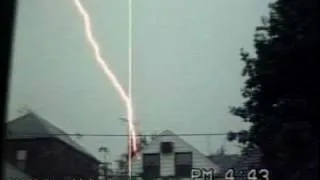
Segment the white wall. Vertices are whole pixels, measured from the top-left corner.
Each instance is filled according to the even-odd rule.
[[[174,150],[174,152],[192,152],[193,156],[193,167],[196,168],[214,168],[218,173],[219,169],[218,166],[211,162],[207,157],[192,146],[182,139],[171,132],[169,131],[165,131],[159,135],[167,135],[165,136],[160,136],[153,141],[147,146],[144,148],[142,153],[159,153],[160,151],[160,146],[161,142],[165,142],[168,141],[173,142]],[[161,155],[160,163],[160,175],[163,176],[169,176],[174,175],[175,170],[174,161],[174,154],[170,154],[172,155]],[[133,174],[138,174],[142,172],[143,171],[142,162],[142,157],[138,159],[137,158],[133,159],[132,166],[132,170]]]

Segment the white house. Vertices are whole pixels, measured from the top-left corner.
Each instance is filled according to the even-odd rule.
[[[176,179],[180,179],[184,180],[190,179],[191,171],[192,168],[213,168],[217,174],[221,169],[210,160],[202,153],[195,148],[177,135],[167,129],[161,133],[152,141],[142,149],[141,156],[133,158],[132,165],[132,176],[144,176],[147,180],[156,179],[164,179],[164,177],[170,177]]]

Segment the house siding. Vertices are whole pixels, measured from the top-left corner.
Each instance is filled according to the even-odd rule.
[[[174,152],[192,152],[193,169],[194,168],[213,168],[217,171],[219,171],[219,168],[210,160],[200,152],[189,144],[176,135],[165,134],[164,136],[160,136],[154,140],[147,146],[143,149],[142,153],[160,153],[160,146],[161,142],[173,142]],[[164,155],[162,153],[160,163],[160,175],[163,176],[174,176],[175,174],[175,158],[174,154]],[[141,157],[139,158],[134,158],[132,164],[132,171],[133,175],[139,175],[143,170],[142,159]],[[182,177],[181,180],[185,180]],[[188,179],[190,178],[185,178]]]
[[[174,154],[164,155],[161,154],[160,159],[161,157],[160,161],[161,165],[160,164],[161,169],[160,167],[160,172],[161,176],[170,176],[174,175],[175,171],[175,159]]]
[[[28,151],[26,167],[25,172],[33,177],[38,178],[53,178],[58,179],[62,176],[74,176],[76,175],[84,177],[92,177],[96,178],[98,175],[98,171],[93,169],[94,166],[98,166],[98,162],[97,162],[78,152],[73,149],[69,146],[57,140],[52,138],[53,139],[39,139],[17,140],[5,140],[6,145],[5,156],[6,160],[10,162],[11,164],[16,165],[16,154],[15,154],[17,150],[23,149]]]

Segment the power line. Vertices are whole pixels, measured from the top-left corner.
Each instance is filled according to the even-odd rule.
[[[32,133],[20,133],[14,132],[13,135],[30,136],[42,136],[40,137],[47,136],[85,136],[90,136],[103,137],[107,136],[112,137],[126,137],[129,135],[127,134],[103,134],[85,133],[68,133],[62,134],[64,133],[58,134],[50,134]],[[181,136],[224,136],[228,134],[226,133],[183,133],[181,134],[176,134],[174,135]],[[136,136],[142,136],[140,137],[147,136],[153,136],[153,134],[140,134]],[[173,135],[162,135],[160,134],[156,136],[175,136]]]

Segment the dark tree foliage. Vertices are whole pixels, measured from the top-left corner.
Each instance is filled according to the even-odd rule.
[[[262,18],[262,25],[256,28],[256,33],[254,37],[254,44],[256,56],[251,55],[243,49],[241,51],[241,59],[245,64],[242,75],[246,77],[245,85],[241,92],[246,101],[242,106],[231,108],[231,113],[242,118],[246,122],[253,123],[248,132],[229,133],[227,138],[230,140],[237,140],[242,143],[253,144],[259,147],[263,154],[262,163],[271,171],[272,179],[312,179],[317,170],[317,162],[318,158],[317,149],[317,130],[316,126],[319,119],[318,107],[320,107],[317,99],[319,91],[319,85],[318,72],[320,63],[318,47],[320,45],[319,38],[320,29],[319,12],[320,12],[318,0],[278,0],[270,5],[270,11],[269,18]]]

